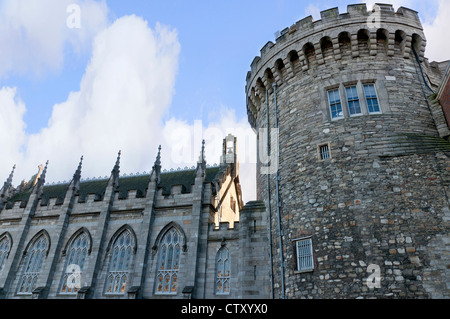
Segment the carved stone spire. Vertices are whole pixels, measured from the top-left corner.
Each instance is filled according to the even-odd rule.
[[[81,170],[82,166],[83,156],[81,156],[79,164],[76,171],[75,172],[73,176],[73,178],[69,187],[69,188],[72,187],[77,191],[79,190],[79,185],[81,178]]]
[[[161,145],[159,145],[158,149],[158,153],[152,170],[151,177],[151,182],[155,182],[153,181],[159,182],[160,178],[161,168]]]
[[[0,190],[0,196],[1,198],[5,198],[9,197],[10,190],[12,186],[12,182],[13,176],[16,166],[15,164],[9,176],[5,182],[3,186]]]
[[[200,154],[199,159],[197,163],[196,175],[199,176],[205,176],[206,168],[205,148],[205,141],[203,138],[202,145],[202,149]]]
[[[108,181],[108,186],[110,186],[112,182],[112,184],[114,187],[114,188],[118,187],[119,176],[120,170],[120,161],[121,151],[119,150],[115,165],[114,166],[111,172],[111,176],[109,182]]]

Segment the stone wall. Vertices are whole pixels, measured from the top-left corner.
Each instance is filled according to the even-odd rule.
[[[278,174],[269,174],[270,186],[267,190],[267,175],[259,174],[257,178],[258,198],[268,204],[269,193],[271,200],[272,244],[275,298],[282,297],[281,266],[285,273],[285,295],[289,298],[366,298],[377,297],[410,298],[449,297],[448,280],[448,254],[448,228],[449,144],[438,135],[435,110],[431,109],[423,89],[424,85],[412,47],[417,51],[422,62],[426,43],[416,12],[403,8],[397,12],[384,13],[381,28],[366,33],[368,13],[364,5],[349,6],[349,13],[328,15],[328,10],[322,14],[323,21],[299,23],[274,44],[270,43],[261,50],[261,57],[256,57],[247,76],[247,106],[250,124],[257,130],[267,127],[267,106],[269,113],[269,128],[275,128],[275,115],[278,119],[279,141]],[[315,268],[312,272],[298,272],[294,239],[312,236]],[[367,83],[375,84],[380,110],[379,114],[369,114],[361,86]],[[362,112],[359,116],[349,116],[345,87],[357,85]],[[339,89],[344,115],[341,119],[331,119],[327,90]],[[378,265],[381,277],[381,287],[371,289],[366,284],[368,265]],[[318,151],[319,145],[329,145],[331,158],[321,161]],[[278,221],[276,191],[278,176],[281,234],[277,230]],[[258,141],[263,140],[265,132],[259,132]],[[282,264],[279,249],[280,238],[282,242]],[[346,41],[340,35],[347,32],[349,36]],[[256,170],[266,167],[260,161]],[[260,144],[258,152],[266,152]],[[275,114],[275,96],[278,110]]]

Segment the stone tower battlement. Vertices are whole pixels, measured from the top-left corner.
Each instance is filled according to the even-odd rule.
[[[340,14],[337,8],[321,11],[321,20],[313,22],[310,16],[279,32],[275,43],[269,41],[261,50],[261,56],[254,58],[246,78],[246,99],[248,118],[257,135],[258,155],[271,153],[269,161],[259,156],[257,166],[257,197],[265,202],[271,237],[271,267],[273,279],[272,291],[275,298],[429,298],[450,297],[447,270],[450,260],[439,256],[449,256],[448,247],[444,243],[448,240],[449,226],[450,144],[447,140],[450,134],[442,109],[433,99],[443,76],[441,69],[448,63],[429,62],[425,57],[426,40],[417,12],[403,7],[394,12],[391,5],[380,5],[378,10],[367,11],[366,4],[348,5],[347,13]],[[370,265],[380,269],[381,284],[375,289],[366,284]]]
[[[347,13],[339,13],[338,7],[321,11],[321,19],[314,22],[311,15],[298,21],[290,27],[286,28],[279,33],[275,43],[270,41],[260,50],[261,55],[254,58],[251,64],[251,70],[247,73],[246,82],[247,110],[250,124],[254,125],[257,112],[266,99],[266,90],[271,92],[273,83],[279,85],[290,82],[293,77],[307,77],[313,75],[320,65],[329,65],[339,61],[358,57],[383,55],[387,59],[395,55],[410,60],[412,45],[423,62],[426,42],[421,23],[416,11],[403,7],[399,8],[396,13],[391,4],[377,4],[377,10],[367,10],[366,4],[348,5]]]

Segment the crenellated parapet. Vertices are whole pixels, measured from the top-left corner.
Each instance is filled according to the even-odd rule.
[[[280,86],[296,78],[310,76],[322,66],[326,67],[342,61],[368,57],[384,57],[391,60],[394,56],[406,59],[413,59],[412,48],[416,51],[422,62],[424,57],[426,42],[422,26],[417,12],[407,8],[401,7],[395,12],[391,4],[376,4],[373,10],[368,11],[365,4],[348,5],[346,13],[339,13],[338,7],[321,11],[321,19],[316,21],[310,16],[300,20],[291,26],[278,33],[275,42],[270,41],[265,44],[260,51],[260,56],[255,57],[250,65],[251,69],[247,74],[246,81],[246,91],[247,109],[250,125],[255,126],[256,114],[266,99],[266,93],[270,94],[274,83]]]

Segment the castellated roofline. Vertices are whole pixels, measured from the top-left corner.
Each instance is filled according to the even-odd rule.
[[[294,76],[300,71],[307,72],[314,64],[319,65],[343,59],[343,45],[348,44],[349,55],[352,59],[361,56],[359,45],[364,40],[369,48],[369,56],[377,56],[377,43],[380,39],[385,40],[386,53],[389,58],[397,54],[406,59],[411,59],[413,45],[421,61],[424,61],[426,41],[422,25],[417,12],[401,6],[396,13],[391,4],[376,4],[373,9],[368,11],[366,4],[348,5],[346,13],[339,13],[338,7],[321,11],[321,20],[313,21],[312,16],[305,17],[291,26],[277,33],[275,42],[269,41],[260,49],[260,55],[253,59],[246,77],[246,96],[247,110],[250,124],[254,126],[255,117],[260,105],[265,102],[267,89],[270,93],[274,82],[280,85]],[[281,70],[286,70],[287,75],[283,79]],[[396,45],[401,48],[397,51],[393,49]],[[334,57],[331,59],[324,59],[330,56]]]

